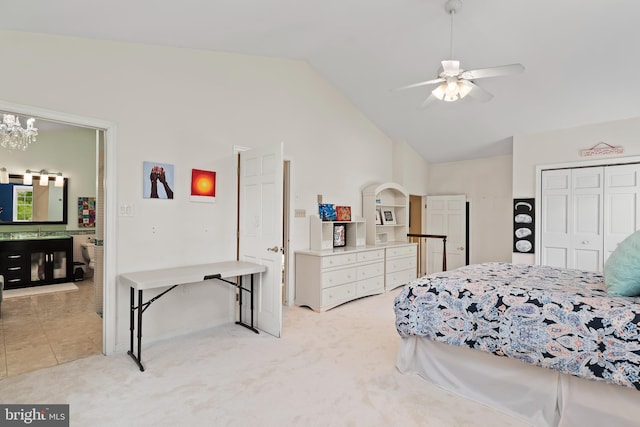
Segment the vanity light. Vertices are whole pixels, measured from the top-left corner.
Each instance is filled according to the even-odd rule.
[[[23,184],[26,185],[32,185],[32,173],[28,168],[25,172],[23,179]]]
[[[1,169],[0,167],[0,184],[5,184],[9,183],[9,175],[7,170],[6,167],[2,167]]]
[[[41,170],[40,173],[39,185],[42,186],[48,186],[48,180],[49,182],[48,175],[48,174],[46,170]]]
[[[64,179],[62,173],[57,173],[55,181],[55,187],[64,187]]]

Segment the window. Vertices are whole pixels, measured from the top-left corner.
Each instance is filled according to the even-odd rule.
[[[33,221],[33,186],[14,185],[13,192],[13,221]]]

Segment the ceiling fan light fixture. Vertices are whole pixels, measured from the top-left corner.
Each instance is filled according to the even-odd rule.
[[[464,82],[460,82],[458,83],[459,89],[459,93],[460,99],[464,98],[465,97],[472,91],[473,87],[469,85],[462,83]]]
[[[442,84],[436,87],[432,92],[433,96],[440,100],[444,100],[446,94],[447,84],[448,83],[442,83]]]

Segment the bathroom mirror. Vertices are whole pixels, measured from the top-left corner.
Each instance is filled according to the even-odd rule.
[[[40,186],[38,175],[33,175],[33,185],[23,185],[23,175],[15,175],[11,174],[8,184],[0,184],[0,225],[50,224],[67,224],[67,205],[68,179],[64,177],[64,185],[60,187],[55,187],[55,176],[49,176],[48,186]]]

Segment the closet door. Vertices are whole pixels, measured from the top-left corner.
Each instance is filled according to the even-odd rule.
[[[621,241],[640,228],[640,164],[605,167],[605,185],[604,222],[605,226],[604,235],[604,262]]]
[[[541,264],[564,268],[568,268],[571,243],[570,221],[571,215],[571,172],[568,168],[563,170],[548,170],[542,171],[541,229]]]
[[[603,225],[604,167],[590,167],[571,170],[572,180],[572,200],[571,255],[568,267],[588,271],[603,271]]]
[[[542,223],[541,246],[541,264],[565,268],[572,268],[590,271],[601,271],[603,266],[603,167],[598,167],[542,171],[542,183],[541,218]]]

